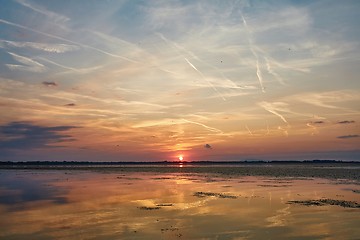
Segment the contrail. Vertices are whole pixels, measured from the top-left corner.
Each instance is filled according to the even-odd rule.
[[[241,18],[242,16],[243,23],[247,32],[250,49],[252,53],[256,60],[256,74],[260,84],[261,90],[264,94],[265,93],[265,89],[263,85],[263,81],[262,74],[259,64],[259,58],[254,49],[252,40],[250,35],[250,31],[248,27],[247,23],[242,13],[241,14]]]
[[[246,21],[242,13],[241,12],[241,16],[245,27],[248,28],[247,22]]]
[[[215,66],[204,61],[200,60],[203,64],[204,63],[214,69],[219,73],[220,73],[221,77],[229,83],[230,85],[223,86],[229,89],[240,89],[244,90],[245,89],[250,89],[242,86],[239,86],[233,81],[226,76],[220,69]]]
[[[153,54],[145,49],[138,46],[140,45],[132,43],[118,37],[111,36],[101,32],[90,30],[86,30],[86,31],[99,37],[113,44],[125,44],[127,49],[130,48],[132,48],[136,49],[132,52],[140,52],[146,55],[146,57],[149,57],[156,58]],[[179,75],[178,73],[171,71],[167,69],[162,68],[157,62],[153,63],[154,62],[149,62],[154,65],[150,65],[150,67],[154,67],[162,71],[175,75]],[[143,58],[144,60],[145,58],[145,57]]]
[[[216,67],[201,59],[196,55],[192,52],[183,47],[178,45],[177,43],[173,42],[166,38],[163,34],[159,33],[156,34],[162,39],[162,40],[168,44],[173,46],[179,54],[180,55],[184,57],[184,55],[180,52],[183,51],[185,52],[193,58],[211,67],[221,74],[222,77],[226,80],[231,82],[234,87],[228,87],[231,88],[247,89],[238,86],[232,81],[225,76],[223,72]],[[194,67],[193,64],[192,64],[188,62],[192,67]]]
[[[184,51],[193,58],[202,62],[195,54],[188,50],[179,46],[179,45],[167,39],[163,34],[159,33],[156,34],[165,42],[170,45],[174,47],[180,56],[182,56],[185,60],[190,66],[191,67],[200,74],[200,75],[208,84],[225,102],[226,100],[226,99],[217,89],[211,82],[207,80],[203,73],[194,66],[184,55],[181,51]]]
[[[289,135],[287,130],[283,128],[280,126],[278,126],[278,129],[283,131],[286,136],[288,136]]]
[[[309,123],[305,124],[309,127],[314,129],[315,131],[316,129],[317,128]]]
[[[253,134],[250,130],[246,124],[245,126],[246,128],[250,134],[250,135],[254,135]]]
[[[282,79],[272,68],[269,61],[265,56],[264,58],[266,62],[266,65],[268,73],[274,76],[278,81],[280,83],[283,85],[285,85],[284,81]]]
[[[23,64],[24,65],[6,64],[5,64],[9,69],[14,70],[22,70],[34,72],[44,72],[46,69],[46,67],[42,64],[30,58],[24,56],[18,55],[14,53],[10,52],[8,52],[15,60]]]
[[[31,66],[44,68],[45,66],[42,64],[30,58],[24,56],[18,55],[14,53],[10,52],[7,53],[9,54],[17,61],[25,65]]]
[[[186,58],[185,57],[186,62],[194,69],[203,76],[203,75],[191,62]]]
[[[70,43],[86,48],[91,49],[109,56],[122,59],[133,63],[139,63],[139,62],[126,57],[110,53],[100,49],[84,44],[74,41],[66,39],[62,37],[36,30],[19,24],[14,23],[1,19],[0,18],[0,22],[13,26],[24,29],[52,38],[64,41]]]
[[[261,106],[267,111],[277,116],[283,121],[288,124],[289,124],[285,118],[285,116],[284,118],[281,114],[274,110],[272,106],[270,106],[272,105],[266,102],[261,102],[260,105]]]
[[[226,100],[223,96],[214,86],[211,82],[207,80],[203,73],[196,68],[186,57],[184,58],[189,65],[197,72],[199,73],[199,74],[208,84],[217,94],[218,92],[218,94],[225,102]]]
[[[275,110],[264,108],[271,113],[272,113],[277,116],[281,118],[284,122],[288,124],[287,120],[280,114],[275,111],[273,111]]]
[[[25,1],[16,0],[16,2],[22,5],[31,9],[36,12],[40,13],[48,17],[53,19],[57,22],[58,21],[65,22],[71,20],[68,17],[61,15],[51,11],[45,9],[41,9],[34,6]]]
[[[259,62],[257,59],[257,63],[256,66],[257,70],[256,72],[261,88],[262,92],[265,93],[265,90],[263,84],[262,73],[259,66]]]
[[[78,69],[63,65],[50,60],[46,58],[41,57],[37,57],[36,59],[40,59],[47,62],[59,67],[61,67],[61,68],[69,70],[80,73],[86,73],[100,68],[104,66],[97,66],[88,68],[84,68]]]
[[[215,128],[210,127],[204,124],[192,121],[186,120],[187,119],[182,119],[183,121],[197,125],[201,126],[209,130],[210,131],[219,133],[223,133],[224,132],[220,130]]]
[[[318,132],[317,128],[313,125],[312,125],[309,123],[306,124],[306,125],[311,128],[313,129],[313,131],[311,135],[313,135],[317,133],[318,133]]]
[[[170,45],[174,47],[179,54],[180,55],[184,57],[184,54],[183,56],[182,51],[187,52],[185,53],[189,55],[193,58],[200,61],[200,60],[194,53],[179,45],[177,43],[170,40],[166,38],[163,34],[160,33],[156,33],[163,41]]]
[[[222,86],[231,89],[249,89],[249,86],[244,86],[246,87],[240,86],[239,86],[231,80],[226,76],[225,75],[219,68],[201,59],[195,55],[195,57],[194,58],[199,61],[214,69],[220,74],[222,78],[231,84],[231,86]]]
[[[64,53],[70,51],[78,50],[80,47],[74,45],[62,44],[50,44],[46,43],[28,42],[19,42],[11,41],[0,39],[0,43],[2,42],[8,45],[21,48],[25,48],[27,47],[54,53]]]

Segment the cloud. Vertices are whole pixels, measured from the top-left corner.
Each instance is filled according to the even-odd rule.
[[[356,138],[360,137],[360,135],[345,135],[341,136],[336,137],[340,139],[345,139]]]
[[[55,87],[59,85],[55,82],[45,81],[44,82],[43,80],[42,84],[48,87]]]
[[[261,88],[262,92],[265,93],[265,87],[263,85],[263,79],[261,70],[259,65],[259,61],[257,59],[256,64],[256,74],[258,78]]]
[[[49,148],[54,148],[53,144],[64,142],[74,141],[75,139],[70,135],[65,134],[61,133],[78,127],[74,126],[62,126],[48,127],[35,125],[29,122],[12,122],[0,127],[0,134],[4,136],[0,141],[0,149],[26,149]]]
[[[315,121],[311,123],[315,124],[324,124],[326,122],[322,121]]]
[[[133,63],[139,63],[136,61],[131,59],[124,56],[118,55],[89,45],[83,44],[79,43],[81,42],[76,42],[62,37],[44,32],[18,24],[1,19],[0,18],[0,23],[3,23],[23,29],[25,29],[42,35],[55,39],[65,41],[69,43],[81,46],[81,47],[91,49],[95,51],[115,58],[119,58]]]
[[[258,104],[265,109],[267,111],[277,116],[284,122],[288,124],[288,122],[283,115],[280,114],[279,111],[288,112],[290,111],[287,108],[288,105],[286,103],[282,102],[275,102],[271,103],[263,101]]]
[[[36,12],[44,15],[50,19],[55,21],[56,22],[61,22],[59,23],[65,22],[70,20],[68,17],[64,16],[46,9],[43,7],[39,5],[35,5],[34,3],[30,3],[24,0],[16,0],[16,2]]]
[[[68,103],[70,104],[66,104],[63,106],[72,107],[76,106],[76,104],[74,103]]]
[[[31,48],[44,51],[46,52],[59,53],[63,53],[73,51],[80,49],[80,47],[74,45],[62,44],[51,44],[47,43],[27,42],[19,42],[4,40],[0,40],[1,43],[5,43],[7,45],[11,47],[26,48]]]
[[[207,149],[212,149],[212,146],[208,144],[206,144],[203,146]]]
[[[10,177],[2,177],[2,186],[5,190],[0,196],[0,203],[8,206],[13,210],[21,210],[25,207],[20,203],[38,201],[43,200],[52,201],[57,204],[62,204],[67,203],[67,199],[61,196],[65,196],[65,189],[61,188],[48,188],[44,183],[41,179],[27,178],[23,179]]]
[[[250,129],[249,129],[247,125],[245,125],[245,127],[250,135],[254,135],[253,134]]]
[[[221,133],[221,134],[224,132],[219,129],[207,126],[207,125],[197,122],[184,119],[181,119],[184,121],[188,123],[189,123],[201,126],[212,132]]]
[[[349,101],[356,101],[360,99],[359,95],[357,91],[349,90],[337,90],[339,91],[318,92],[320,93],[311,92],[294,95],[290,97],[287,98],[287,100],[295,100],[299,101],[316,106],[325,108],[336,109],[340,109],[340,107],[335,105],[335,103],[339,103]]]
[[[203,73],[199,70],[186,58],[184,58],[187,63],[197,72],[200,74],[200,75],[207,83],[224,101],[226,100],[213,84],[208,80],[207,79]]]
[[[356,122],[352,120],[345,120],[343,121],[339,121],[338,124],[351,124]]]
[[[219,129],[212,127],[209,126],[199,122],[192,121],[185,119],[162,119],[164,120],[152,121],[145,121],[138,124],[133,125],[132,127],[135,128],[142,128],[158,126],[169,126],[174,125],[185,124],[187,123],[197,125],[202,127],[206,129],[211,132],[214,132],[219,134],[223,134],[223,131]]]
[[[263,76],[259,63],[259,57],[255,50],[255,46],[256,47],[253,42],[252,31],[250,27],[248,26],[247,22],[244,17],[242,13],[240,12],[243,24],[245,27],[247,34],[248,41],[250,49],[252,53],[252,54],[256,60],[256,75],[259,81],[260,86],[263,93],[265,93],[265,88],[263,84]]]
[[[63,65],[64,64],[60,64],[56,62],[55,62],[43,57],[38,57],[36,58],[46,62],[50,63],[54,65],[70,71],[63,73],[69,73],[74,72],[79,73],[83,73],[83,74],[91,72],[99,69],[103,67],[102,65],[95,66],[87,68],[75,68]]]
[[[268,73],[274,76],[278,81],[280,83],[283,85],[285,85],[285,84],[281,76],[276,72],[275,71],[272,66],[268,58],[264,57],[265,63],[266,61],[266,66]]]
[[[42,64],[30,58],[23,56],[11,52],[7,52],[12,56],[12,58],[18,62],[23,64],[24,65],[10,64],[5,64],[9,69],[14,70],[18,70],[34,72],[44,72],[46,69],[46,67]]]

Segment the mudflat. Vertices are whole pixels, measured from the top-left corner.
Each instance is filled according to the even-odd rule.
[[[0,224],[1,228],[0,239],[80,239],[254,239],[356,239],[360,234],[358,226],[360,222],[360,189],[357,166],[278,166],[265,165],[217,166],[182,166],[137,166],[97,167],[89,166],[75,167],[69,166],[0,169]]]

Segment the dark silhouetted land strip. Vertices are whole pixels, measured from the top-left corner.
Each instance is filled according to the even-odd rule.
[[[360,208],[360,204],[356,202],[352,201],[339,200],[329,199],[319,199],[317,200],[307,200],[303,201],[297,200],[289,201],[286,203],[291,204],[298,204],[306,206],[316,206],[335,205],[340,206],[346,208]]]
[[[166,161],[160,162],[77,162],[73,161],[57,162],[0,162],[0,169],[57,170],[85,170],[101,172],[147,172],[170,173],[187,173],[216,174],[228,176],[264,176],[302,178],[318,178],[341,179],[360,180],[360,162],[347,162],[331,160],[314,160],[310,161],[244,161],[238,162],[234,161],[222,162],[212,162],[208,161],[196,162],[170,162]]]

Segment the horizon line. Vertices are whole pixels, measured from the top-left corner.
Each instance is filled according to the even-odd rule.
[[[145,164],[143,165],[160,164],[205,164],[259,164],[263,163],[267,164],[272,163],[329,163],[360,163],[360,160],[344,160],[322,159],[314,159],[312,160],[238,160],[230,161],[232,160],[222,161],[201,160],[197,161],[170,161],[166,160],[162,161],[43,161],[39,160],[35,161],[0,161],[0,165],[9,165],[13,164],[18,165],[24,164],[25,165],[30,164],[28,165],[35,164],[42,165],[46,164],[63,165],[61,164],[80,165],[84,164],[93,165],[119,165],[123,164],[128,165],[138,165]]]

